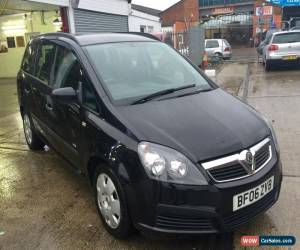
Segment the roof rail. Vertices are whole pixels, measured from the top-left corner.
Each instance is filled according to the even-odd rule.
[[[63,37],[68,38],[76,42],[77,44],[78,42],[78,41],[74,35],[69,33],[61,32],[53,32],[49,33],[44,33],[40,34],[37,36],[35,37],[46,37],[50,36]]]
[[[149,33],[135,32],[117,32],[120,34],[128,34],[137,35],[149,38],[154,40],[161,41],[159,38],[154,35]]]

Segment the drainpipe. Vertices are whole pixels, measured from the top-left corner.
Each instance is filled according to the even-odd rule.
[[[67,33],[69,33],[69,29],[68,16],[68,9],[65,7],[60,7],[60,12],[62,23],[62,28],[61,28],[62,30],[60,31]]]
[[[73,34],[77,33],[76,32],[75,28],[74,11],[73,4],[74,6],[74,1],[70,0],[69,1],[69,5],[67,9],[68,9],[68,24],[69,32]]]

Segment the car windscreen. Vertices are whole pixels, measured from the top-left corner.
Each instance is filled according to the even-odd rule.
[[[290,33],[278,34],[274,36],[272,43],[276,44],[291,43],[300,42],[300,32],[294,32]]]
[[[195,88],[200,89],[207,90],[212,88],[204,77],[185,59],[177,52],[166,44],[158,42],[123,42],[121,43],[114,43],[90,45],[86,46],[86,50],[95,69],[102,80],[104,87],[109,93],[110,96],[116,104],[129,104],[143,97],[162,91],[173,88],[180,88],[188,85],[195,84]]]

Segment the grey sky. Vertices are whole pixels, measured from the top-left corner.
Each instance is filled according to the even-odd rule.
[[[133,0],[132,3],[135,4],[141,5],[152,8],[162,10],[164,10],[169,7],[175,3],[179,1],[180,0]]]

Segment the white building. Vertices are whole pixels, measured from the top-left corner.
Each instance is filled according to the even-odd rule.
[[[107,32],[128,32],[128,16],[130,12],[130,6],[131,0],[28,0],[30,1],[46,3],[54,5],[60,6],[67,9],[68,23],[70,33],[84,33]]]
[[[129,15],[129,31],[134,32],[139,32],[156,33],[161,32],[161,23],[160,19],[159,14],[161,11],[154,9],[132,4],[131,7],[131,11]]]
[[[117,32],[129,32],[128,17],[131,10],[131,0],[25,0],[0,0],[0,78],[16,77],[20,66],[27,42],[33,37],[41,33],[54,32],[61,30],[65,32],[76,33]]]

